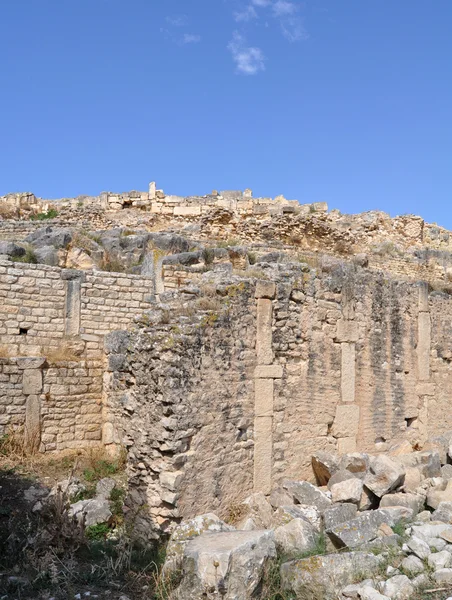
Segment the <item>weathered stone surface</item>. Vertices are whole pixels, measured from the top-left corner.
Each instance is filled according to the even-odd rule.
[[[415,536],[412,536],[406,543],[410,551],[415,554],[418,558],[422,559],[426,559],[431,553],[429,545],[422,539]]]
[[[440,585],[446,585],[448,586],[452,584],[452,568],[444,568],[438,570],[433,573],[432,577],[435,582]]]
[[[440,502],[436,510],[432,514],[432,520],[437,521],[441,521],[447,523],[452,523],[452,502],[448,501]]]
[[[355,504],[359,504],[362,495],[363,487],[363,483],[360,479],[352,478],[335,484],[331,487],[332,501],[335,502],[350,502]]]
[[[281,565],[281,574],[283,589],[306,595],[311,588],[314,598],[314,592],[320,594],[322,589],[324,599],[336,598],[339,591],[345,586],[353,582],[358,574],[364,577],[370,577],[378,571],[381,561],[380,557],[362,552],[351,552],[349,553],[340,553],[323,556],[316,556],[309,558],[290,561]]]
[[[405,558],[404,558],[401,564],[404,573],[408,574],[411,578],[421,573],[425,570],[424,564],[421,559],[413,555],[411,555]]]
[[[324,527],[326,532],[332,531],[330,530],[337,525],[344,523],[351,520],[355,518],[357,514],[357,507],[355,504],[345,503],[341,503],[324,510],[322,515]]]
[[[332,475],[328,482],[327,486],[330,491],[332,486],[339,483],[352,479],[356,479],[356,475],[345,469],[339,469]]]
[[[428,506],[436,510],[442,502],[452,502],[452,479],[446,483],[445,489],[433,489],[427,494],[427,498],[426,502]]]
[[[436,538],[441,537],[442,533],[447,533],[452,536],[452,526],[444,523],[436,522],[430,523],[425,523],[421,525],[417,525],[413,524],[411,528],[412,530],[412,535],[423,540],[428,542],[429,538]]]
[[[293,504],[294,500],[293,496],[286,491],[283,487],[278,487],[273,490],[268,498],[269,502],[274,509],[284,506],[289,506],[287,505]]]
[[[108,523],[112,516],[108,500],[104,498],[96,498],[88,500],[82,500],[71,505],[68,514],[77,518],[78,521],[88,527],[103,523]]]
[[[252,519],[255,525],[254,529],[266,529],[271,527],[273,516],[273,511],[271,506],[262,492],[256,492],[244,500],[242,504],[245,515],[244,519]],[[241,530],[241,522],[237,524],[237,528]]]
[[[285,480],[282,484],[283,488],[287,490],[299,504],[314,506],[320,510],[322,510],[331,506],[331,500],[327,497],[325,493],[309,482],[303,481],[298,482]]]
[[[358,405],[351,404],[337,405],[335,418],[331,430],[332,437],[341,438],[356,437],[359,427],[359,421],[360,409]]]
[[[344,469],[354,474],[355,476],[363,479],[365,476],[369,468],[369,457],[366,453],[354,452],[352,453],[346,454],[341,458],[340,465],[340,469]]]
[[[339,547],[355,548],[378,537],[378,531],[380,526],[384,523],[388,524],[392,517],[383,510],[374,510],[376,511],[367,512],[349,521],[332,527],[329,533],[331,540]]]
[[[404,506],[409,508],[413,510],[414,516],[418,513],[423,509],[425,500],[423,496],[417,494],[409,493],[391,493],[393,494],[388,494],[382,497],[380,503],[380,508],[392,506]]]
[[[314,507],[308,507],[300,505],[290,505],[279,507],[273,514],[271,527],[274,528],[288,523],[295,518],[307,521],[319,531],[321,527],[321,517],[319,511]]]
[[[413,452],[409,454],[400,455],[393,458],[395,461],[406,469],[415,468],[419,471],[422,479],[434,477],[439,477],[441,474],[441,465],[439,453],[435,451],[424,451],[420,452]]]
[[[321,486],[326,485],[331,477],[339,468],[340,458],[334,454],[322,451],[318,451],[312,455],[312,467],[318,483]]]
[[[107,499],[109,499],[112,492],[115,488],[117,483],[114,479],[110,478],[104,478],[99,480],[96,486],[96,497]]]
[[[396,575],[385,582],[382,586],[382,593],[392,599],[397,600],[408,600],[413,594],[415,590],[409,579],[406,575]]]
[[[381,497],[395,489],[403,483],[405,475],[405,469],[399,465],[393,460],[387,456],[383,455],[370,458],[370,471],[366,476],[364,480],[365,486],[373,492],[376,496]]]
[[[446,464],[441,467],[441,477],[446,480],[452,479],[452,465],[448,464]]]
[[[182,564],[182,579],[176,593],[179,600],[202,600],[205,596],[206,590],[217,594],[226,600],[244,600],[251,599],[262,578],[264,569],[268,560],[276,555],[273,531],[234,531],[218,533],[206,533],[188,542],[185,548]]]
[[[177,525],[172,533],[167,546],[164,568],[165,572],[169,572],[179,568],[181,566],[186,544],[191,540],[205,532],[225,532],[232,531],[235,529],[224,522],[211,512],[206,514],[197,516],[195,518],[184,521]]]
[[[437,570],[450,567],[452,563],[452,556],[450,552],[444,550],[439,552],[431,553],[427,558],[427,562],[430,568],[436,571]]]
[[[319,533],[309,522],[303,519],[295,518],[288,523],[277,527],[274,531],[276,547],[279,553],[285,557],[289,558],[294,558],[305,552],[309,552],[316,547],[316,543]]]

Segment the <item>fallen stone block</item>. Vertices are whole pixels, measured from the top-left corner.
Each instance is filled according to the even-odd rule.
[[[360,479],[352,478],[335,484],[330,488],[333,503],[343,502],[350,503],[359,504],[363,490],[363,483]]]
[[[330,508],[326,509],[323,513],[323,522],[325,530],[328,533],[334,527],[341,524],[351,520],[355,518],[357,514],[357,507],[355,504],[345,503],[335,505]]]
[[[167,546],[165,563],[163,568],[166,574],[179,569],[182,563],[182,559],[186,545],[191,540],[205,532],[224,532],[233,531],[235,528],[227,524],[212,513],[208,513],[183,521],[177,525],[172,533]]]
[[[415,593],[415,589],[409,579],[406,575],[396,575],[388,580],[381,586],[383,594],[394,600],[408,600]]]
[[[356,452],[344,454],[340,462],[340,468],[348,471],[352,473],[357,477],[363,479],[369,469],[369,455],[364,453]]]
[[[391,493],[393,494],[388,494],[382,497],[380,503],[380,508],[392,506],[403,506],[412,509],[414,515],[418,514],[422,510],[424,506],[425,498],[421,495],[410,493]]]
[[[182,563],[182,579],[175,593],[178,600],[204,600],[207,593],[217,595],[225,600],[247,600],[252,598],[262,579],[265,566],[269,560],[276,556],[276,551],[273,531],[233,531],[217,533],[205,533],[188,542],[185,548]]]
[[[316,548],[319,532],[308,522],[303,519],[293,519],[288,523],[279,527],[274,530],[275,542],[279,554],[289,559],[294,558],[303,553],[312,551]]]
[[[342,547],[355,548],[366,543],[370,542],[379,536],[379,528],[383,523],[390,524],[390,521],[393,521],[393,516],[384,510],[377,509],[377,510],[364,513],[351,520],[331,528],[329,535],[334,544],[338,547]]]
[[[378,572],[382,560],[379,556],[362,552],[351,552],[349,553],[340,553],[295,560],[285,563],[281,567],[281,574],[282,586],[284,590],[291,591],[303,598],[309,598],[309,591],[312,590],[312,597],[329,600],[337,597],[341,589],[356,580],[357,574],[364,577],[371,577]]]
[[[314,485],[305,481],[291,481],[285,480],[282,485],[292,496],[296,503],[309,506],[314,506],[320,510],[322,510],[331,506],[331,501],[325,493],[320,490]]]
[[[279,507],[274,513],[272,519],[271,527],[274,528],[288,523],[294,519],[302,519],[310,523],[319,532],[321,528],[321,517],[318,509],[312,506],[308,507],[301,505],[290,505],[288,506]]]
[[[389,457],[384,455],[375,456],[370,458],[370,471],[364,479],[365,486],[380,498],[391,491],[394,490],[403,483],[405,475],[405,469]]]
[[[323,486],[327,484],[330,478],[339,468],[340,459],[337,455],[323,451],[318,451],[312,455],[312,465],[315,476],[319,485]]]

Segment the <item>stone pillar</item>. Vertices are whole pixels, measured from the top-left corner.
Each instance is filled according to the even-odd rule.
[[[256,343],[257,365],[254,375],[255,391],[254,444],[254,490],[269,494],[272,488],[273,417],[274,379],[282,377],[282,367],[278,365],[272,365],[274,358],[272,347],[272,300],[275,296],[276,288],[274,282],[258,281],[256,286],[255,297],[257,301],[257,322]]]
[[[419,286],[419,296],[418,307],[419,311],[418,318],[417,364],[417,387],[416,392],[418,397],[419,415],[417,424],[418,436],[417,442],[422,444],[428,439],[428,410],[429,398],[435,396],[435,385],[430,379],[431,324],[429,308],[428,282],[421,282]]]
[[[156,197],[156,182],[150,182],[149,185],[149,198],[150,200],[154,200]]]
[[[360,417],[360,408],[356,403],[355,385],[356,375],[356,345],[359,335],[358,324],[355,320],[354,295],[353,289],[345,286],[342,295],[342,319],[338,320],[336,332],[335,341],[341,345],[341,404],[336,407],[336,413],[330,433],[337,439],[337,449],[339,454],[356,451]]]
[[[80,331],[81,296],[81,285],[84,278],[84,272],[73,269],[62,269],[62,278],[65,282],[65,290],[66,294],[65,299],[65,335],[69,337],[79,335]]]
[[[25,445],[28,450],[32,452],[38,451],[41,443],[41,395],[43,388],[43,382],[42,367],[45,361],[43,357],[21,357],[17,359],[18,363],[18,367],[22,370],[22,392],[26,396],[25,413],[25,422],[24,431]]]

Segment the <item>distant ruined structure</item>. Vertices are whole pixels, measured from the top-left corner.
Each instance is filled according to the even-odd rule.
[[[112,193],[51,201],[37,198],[32,194],[11,194],[0,198],[0,386],[0,432],[21,427],[30,447],[46,452],[105,444],[113,453],[123,446],[127,451],[130,508],[147,505],[137,518],[144,536],[167,530],[180,519],[213,509],[220,514],[254,490],[267,493],[283,478],[311,477],[311,455],[315,450],[381,452],[395,440],[406,440],[421,449],[430,435],[452,429],[451,395],[452,373],[452,242],[449,231],[411,215],[392,218],[380,211],[346,216],[322,203],[304,204],[283,198],[253,198],[251,191],[226,191],[188,198],[166,195],[151,182],[148,192]]]

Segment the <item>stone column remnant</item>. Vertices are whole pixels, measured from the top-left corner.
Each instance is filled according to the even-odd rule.
[[[419,401],[419,417],[418,421],[419,443],[425,442],[428,436],[428,410],[429,398],[435,395],[435,387],[434,383],[430,381],[430,362],[431,340],[431,321],[429,307],[428,282],[420,282],[419,288],[418,319],[418,331],[417,354],[418,371],[417,382],[417,393]]]
[[[25,440],[25,444],[28,450],[33,451],[39,450],[41,439],[41,395],[43,387],[42,367],[45,362],[45,357],[21,357],[17,359],[18,368],[22,370],[22,390],[24,395],[27,396],[25,408],[25,429],[24,434]]]
[[[272,300],[277,292],[275,283],[267,281],[257,281],[255,296],[257,300],[257,322],[256,343],[257,365],[254,375],[255,390],[254,443],[254,490],[269,494],[272,488],[273,423],[274,378],[282,378],[282,367],[278,364],[273,365],[274,356],[272,348]]]
[[[65,302],[65,336],[77,336],[80,332],[81,297],[81,284],[84,279],[84,275],[83,271],[72,269],[62,269],[61,276],[65,283],[65,289],[66,293]]]

